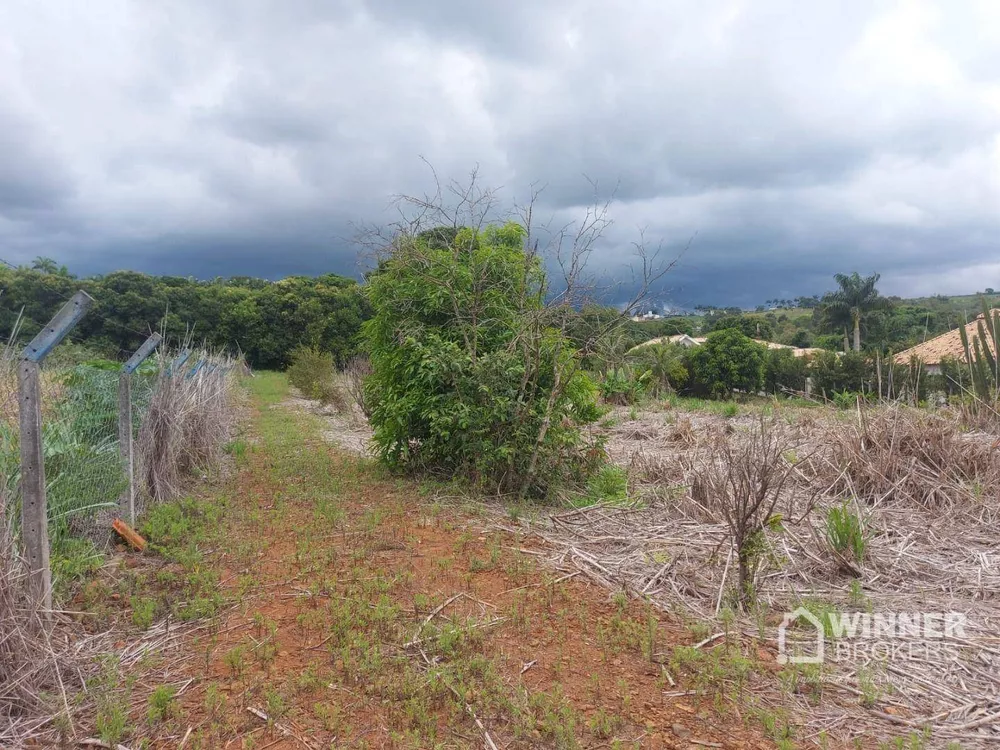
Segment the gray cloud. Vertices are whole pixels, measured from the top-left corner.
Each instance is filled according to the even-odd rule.
[[[834,271],[880,270],[888,293],[955,292],[1000,285],[1000,263],[993,260],[1000,233],[1000,57],[1000,9],[980,0],[851,1],[806,5],[790,0],[636,0],[626,6],[582,0],[480,4],[448,0],[414,3],[397,0],[321,0],[127,3],[13,0],[0,6],[0,248],[13,263],[49,254],[80,272],[102,272],[117,267],[203,276],[357,271],[351,223],[390,221],[389,196],[431,189],[425,158],[445,177],[460,178],[478,163],[484,180],[523,200],[531,183],[545,183],[539,210],[559,222],[577,217],[592,195],[591,179],[607,192],[617,185],[614,227],[595,256],[594,266],[617,271],[637,230],[673,249],[698,236],[667,284],[677,301],[750,304],[765,298],[823,291]]]

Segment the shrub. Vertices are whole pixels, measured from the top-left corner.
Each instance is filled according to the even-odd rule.
[[[346,391],[355,404],[366,417],[370,416],[371,410],[364,397],[364,383],[372,370],[369,358],[363,355],[358,355],[349,359],[344,367],[343,374]]]
[[[734,391],[753,393],[758,391],[763,387],[766,349],[735,329],[726,329],[709,334],[704,345],[689,350],[687,365],[691,373],[693,390],[700,394],[716,397],[726,397]]]
[[[324,390],[333,380],[335,370],[333,356],[329,353],[319,351],[313,348],[300,347],[292,353],[291,362],[287,370],[288,379],[291,384],[300,390],[306,398],[319,400]]]
[[[579,426],[596,415],[592,383],[580,373],[577,354],[568,338],[551,326],[544,304],[545,274],[538,257],[524,252],[525,230],[514,222],[477,231],[463,227],[448,243],[430,242],[427,235],[398,235],[365,288],[375,314],[363,327],[364,342],[371,359],[372,373],[365,379],[364,398],[370,408],[375,455],[390,468],[429,470],[488,483],[502,490],[544,494],[552,483],[581,472],[586,463]]]
[[[641,347],[630,356],[638,365],[650,373],[648,388],[654,395],[683,389],[687,385],[689,378],[689,373],[685,364],[686,348],[673,344],[659,344]]]
[[[765,364],[765,389],[772,393],[778,393],[786,390],[799,391],[805,391],[808,363],[805,357],[796,357],[792,351],[787,349],[773,349],[768,351]]]
[[[692,499],[704,507],[721,512],[729,529],[737,563],[738,581],[737,595],[740,605],[746,608],[753,603],[756,595],[756,582],[761,570],[769,561],[767,553],[767,532],[780,530],[780,515],[774,512],[793,467],[784,457],[789,447],[778,423],[762,418],[742,440],[733,440],[729,436],[719,435],[711,445],[706,464],[696,470],[692,490]]]
[[[612,368],[605,376],[601,386],[601,393],[604,399],[608,403],[619,405],[625,405],[632,404],[639,400],[651,378],[650,370],[640,371],[639,376],[631,367],[623,367],[619,368]]]
[[[736,329],[749,338],[764,340],[771,340],[773,336],[773,329],[771,325],[766,319],[739,314],[740,315],[726,315],[720,318],[711,325],[709,331],[718,331]]]
[[[830,397],[835,393],[847,391],[858,392],[869,390],[873,375],[871,364],[863,355],[852,352],[839,355],[832,352],[821,352],[814,357],[810,365],[810,373],[816,391]]]
[[[961,396],[971,392],[972,385],[969,367],[954,357],[947,356],[942,358],[940,362],[941,380],[940,385],[948,396]]]
[[[615,503],[627,499],[628,481],[627,473],[623,467],[606,464],[599,469],[588,481],[586,495],[580,505],[588,505],[601,502]]]

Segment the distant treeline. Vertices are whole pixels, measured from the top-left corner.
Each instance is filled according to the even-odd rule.
[[[152,327],[163,332],[174,345],[190,334],[194,344],[242,352],[253,368],[281,369],[287,366],[295,349],[302,346],[328,352],[342,365],[358,348],[361,323],[371,315],[362,287],[355,280],[330,273],[316,277],[292,276],[276,282],[245,276],[207,280],[124,271],[79,279],[46,259],[38,259],[32,267],[0,268],[0,336],[7,337],[23,307],[21,339],[32,337],[77,289],[85,289],[97,303],[70,337],[98,355],[120,360],[135,350]],[[710,331],[736,327],[752,338],[836,350],[843,349],[849,323],[830,306],[831,295],[797,299],[811,302],[807,307],[748,312],[735,308],[702,307],[698,316],[672,317],[607,326],[620,313],[613,308],[593,305],[576,312],[566,331],[572,340],[585,340],[592,332],[606,327],[613,331],[603,346],[611,357],[651,338],[676,334],[705,335]],[[887,299],[888,304],[865,312],[860,322],[864,350],[899,351],[964,323],[978,313],[978,298],[939,296],[917,300]],[[998,304],[994,289],[983,294],[990,305]]]
[[[97,303],[72,333],[70,341],[83,344],[98,355],[120,360],[135,350],[151,329],[164,331],[172,345],[190,335],[196,344],[242,352],[254,368],[283,368],[288,364],[292,350],[301,345],[329,351],[342,362],[355,350],[360,326],[368,311],[359,286],[355,280],[332,274],[315,277],[294,276],[275,282],[249,277],[237,277],[207,281],[171,276],[153,276],[125,270],[102,276],[75,278],[63,268],[50,268],[43,264],[41,268],[0,268],[0,333],[6,340],[23,308],[21,340],[32,337],[76,290],[84,289]]]

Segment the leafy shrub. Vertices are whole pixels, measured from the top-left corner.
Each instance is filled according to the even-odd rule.
[[[851,352],[839,355],[832,352],[821,352],[814,357],[810,365],[810,373],[816,391],[829,397],[838,392],[862,392],[870,389],[873,373],[871,364],[862,354]]]
[[[826,532],[827,538],[833,549],[842,554],[851,556],[855,561],[860,563],[863,559],[866,547],[865,529],[861,518],[851,510],[847,502],[841,505],[832,507],[828,510],[826,520]]]
[[[832,400],[837,409],[844,410],[850,410],[857,406],[859,396],[864,401],[863,395],[856,392],[847,391],[837,392],[832,394]]]
[[[687,365],[691,373],[692,389],[698,394],[716,397],[726,397],[734,391],[753,393],[758,391],[763,387],[766,349],[735,329],[726,329],[709,334],[704,345],[689,350]]]
[[[635,371],[629,367],[612,368],[605,376],[601,386],[601,393],[604,399],[608,403],[619,405],[625,405],[632,404],[639,400],[651,378],[650,370],[643,371],[637,376]]]
[[[812,334],[804,330],[800,330],[795,332],[787,342],[790,345],[799,348],[807,348],[813,346],[813,338]]]
[[[842,334],[824,334],[815,337],[813,344],[814,347],[824,349],[831,352],[843,352],[844,348],[844,338]]]
[[[364,324],[363,335],[373,368],[364,385],[365,403],[370,407],[374,449],[380,460],[391,468],[431,470],[489,483],[503,490],[544,494],[552,483],[582,471],[586,463],[579,426],[596,416],[592,385],[581,373],[573,344],[557,330],[545,325],[544,270],[538,258],[524,253],[525,230],[514,222],[477,231],[463,227],[448,241],[429,242],[428,235],[398,236],[365,287],[375,315]]]
[[[334,362],[332,354],[325,352],[321,352],[313,348],[301,347],[292,352],[291,363],[286,371],[290,383],[301,391],[306,398],[319,399],[325,387],[332,382],[334,375]]]
[[[369,358],[363,355],[356,355],[348,360],[343,370],[346,391],[365,417],[370,417],[371,410],[364,397],[364,382],[371,373],[371,364]]]
[[[972,385],[968,367],[955,357],[946,356],[940,360],[940,368],[942,381],[941,386],[948,396],[959,396],[971,391]]]
[[[806,357],[796,357],[792,351],[787,349],[772,349],[767,352],[765,367],[765,389],[772,393],[779,393],[786,390],[801,391],[805,389],[808,365]]]
[[[632,359],[642,368],[650,373],[648,388],[654,395],[681,390],[687,385],[689,378],[689,373],[685,363],[685,359],[687,350],[683,347],[673,344],[659,344],[641,347],[631,355]]]

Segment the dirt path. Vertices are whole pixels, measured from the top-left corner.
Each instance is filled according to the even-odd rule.
[[[217,521],[225,532],[205,564],[216,572],[232,607],[190,631],[181,642],[131,677],[130,747],[213,748],[553,747],[770,748],[757,724],[716,694],[716,701],[693,693],[670,664],[675,645],[693,643],[699,634],[622,596],[614,597],[580,578],[555,575],[537,562],[532,540],[485,531],[472,509],[429,499],[420,484],[380,476],[378,470],[323,443],[317,417],[281,406],[287,394],[282,379],[264,374],[256,382],[249,445]],[[157,702],[155,690],[166,685],[175,696]],[[731,675],[717,675],[723,687]]]

